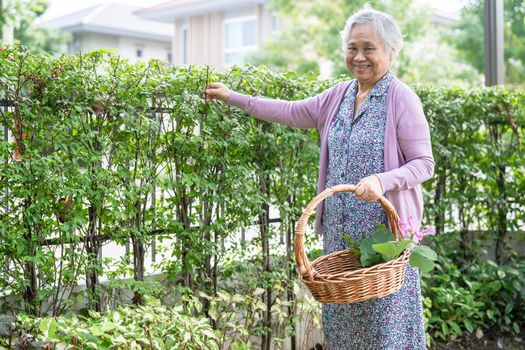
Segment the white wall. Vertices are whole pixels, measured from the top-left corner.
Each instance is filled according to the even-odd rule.
[[[118,48],[118,42],[117,37],[103,34],[91,33],[81,33],[78,37],[75,34],[73,45],[77,45],[76,44],[77,37],[78,38],[78,48],[83,52],[87,52],[93,50],[101,49],[106,48]]]
[[[257,7],[254,5],[240,9],[234,10],[229,10],[225,12],[224,13],[224,19],[229,19],[248,16],[255,16],[257,12]]]
[[[138,48],[142,49],[143,55],[141,59],[147,60],[153,58],[168,61],[168,54],[171,54],[172,51],[171,46],[171,42],[163,42],[140,39],[137,39],[125,37],[119,37],[118,44],[118,50],[121,56],[121,57],[129,59],[133,62],[137,60],[136,54]]]
[[[147,60],[151,58],[156,58],[161,60],[168,61],[168,54],[172,53],[171,42],[164,42],[126,37],[121,37],[95,33],[83,33],[79,35],[75,35],[72,45],[73,46],[69,51],[72,55],[80,50],[83,52],[100,49],[115,49],[115,53],[120,55],[123,58],[129,59],[132,63],[138,61],[137,53],[137,49],[142,49],[142,59]]]

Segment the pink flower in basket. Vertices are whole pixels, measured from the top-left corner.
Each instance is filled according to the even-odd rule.
[[[435,235],[435,229],[431,227],[428,227],[421,230],[418,230],[415,224],[412,216],[410,216],[406,223],[400,219],[398,223],[400,230],[400,234],[402,238],[410,239],[411,237],[413,243],[418,244],[422,240],[425,235]]]

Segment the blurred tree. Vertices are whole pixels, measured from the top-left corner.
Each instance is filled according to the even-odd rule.
[[[319,70],[321,65],[330,67],[331,75],[335,77],[350,74],[344,63],[340,36],[340,32],[344,27],[349,16],[358,10],[366,3],[362,0],[321,0],[313,2],[308,0],[271,0],[270,9],[276,11],[283,20],[280,29],[250,61],[255,64],[265,64],[281,70],[292,70],[301,73],[325,74]],[[478,72],[467,65],[458,63],[455,47],[440,39],[440,29],[431,23],[428,8],[412,3],[412,0],[365,1],[374,8],[391,14],[398,22],[404,35],[405,44],[393,65],[393,69],[399,77],[408,82],[453,83],[468,83],[480,81]]]
[[[456,48],[461,59],[466,63],[477,69],[480,73],[484,73],[484,31],[483,27],[484,11],[484,0],[470,0],[468,4],[464,7],[461,13],[461,19],[459,23],[453,27],[445,37],[448,42]],[[511,84],[522,84],[525,79],[525,42],[523,39],[525,36],[525,0],[504,0],[504,38],[505,72],[505,82]]]
[[[35,25],[36,19],[42,15],[47,9],[49,0],[0,0],[0,28],[6,25],[14,28],[14,40],[35,51],[58,51],[61,45],[65,44],[71,40],[71,35],[68,33],[63,33],[56,29],[45,28]]]
[[[332,66],[332,71],[335,76],[348,73],[343,60],[340,36],[340,32],[344,27],[349,15],[355,12],[364,5],[365,1],[361,0],[319,0],[314,2],[307,0],[271,0],[270,8],[277,12],[281,17],[285,18],[281,32],[267,46],[257,58],[256,63],[266,63],[288,70],[296,70],[301,73],[319,71],[319,62],[325,60],[330,62]],[[412,0],[371,0],[366,2],[374,8],[387,12],[394,16],[398,20],[407,42],[422,34],[423,23],[427,21],[426,17],[407,10],[411,5]]]
[[[407,83],[430,83],[440,85],[482,86],[484,82],[483,77],[476,69],[468,64],[462,62],[458,57],[457,49],[445,41],[439,39],[442,35],[443,28],[428,28],[424,35],[411,42],[407,42],[403,48],[401,57],[394,64],[394,71],[397,71],[397,76]]]

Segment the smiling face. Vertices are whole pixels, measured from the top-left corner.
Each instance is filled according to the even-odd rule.
[[[387,52],[384,44],[377,34],[373,27],[370,23],[361,23],[353,25],[347,44],[345,56],[345,62],[348,69],[353,72],[360,85],[370,86],[376,83],[387,71],[394,56],[394,52]]]

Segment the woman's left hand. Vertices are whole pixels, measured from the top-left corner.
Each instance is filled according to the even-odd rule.
[[[359,198],[369,203],[377,201],[383,194],[383,189],[379,177],[375,175],[371,175],[360,180],[355,191],[355,195]]]

